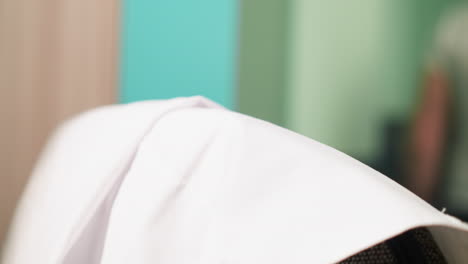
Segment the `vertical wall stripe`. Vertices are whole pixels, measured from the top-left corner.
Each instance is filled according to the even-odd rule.
[[[358,4],[334,0],[327,1],[317,0],[295,0],[292,19],[293,37],[290,52],[291,65],[289,77],[288,126],[292,129],[361,159],[368,160],[376,156],[381,147],[383,127],[399,106],[392,100],[401,100],[411,87],[406,83],[402,85],[395,58],[404,64],[404,59],[399,55],[402,51],[402,31],[395,29],[395,23],[402,19],[391,4],[385,0],[364,0]]]
[[[284,124],[285,112],[284,106],[285,98],[285,82],[286,64],[287,24],[288,0],[241,0],[241,7],[240,38],[240,52],[238,76],[238,110],[244,113],[273,122],[280,125]]]
[[[192,0],[186,1],[154,0],[124,0],[122,14],[123,31],[122,35],[120,101],[127,102],[150,99],[162,99],[180,96],[203,95],[228,107],[233,107],[234,103],[235,68],[235,58],[237,47],[237,0]]]

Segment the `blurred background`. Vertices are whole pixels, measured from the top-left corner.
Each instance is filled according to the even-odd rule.
[[[77,113],[100,105],[196,95],[203,95],[231,109],[263,119],[298,132],[346,153],[401,183],[440,209],[446,207],[448,212],[464,219],[468,213],[468,142],[461,136],[468,127],[468,112],[463,100],[468,98],[467,76],[468,22],[465,0],[369,0],[349,1],[327,0],[122,0],[66,0],[62,1],[0,0],[0,244],[4,238],[17,201],[45,141],[57,124]]]

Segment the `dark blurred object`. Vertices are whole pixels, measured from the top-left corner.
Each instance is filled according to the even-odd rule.
[[[430,232],[425,228],[417,228],[406,232],[363,251],[339,263],[342,264],[374,264],[379,263],[383,264],[390,263],[396,264],[401,263],[441,264],[446,263],[447,262],[441,251],[435,242]]]
[[[397,120],[390,120],[385,123],[383,127],[383,141],[381,151],[377,159],[369,165],[383,174],[389,177],[397,182],[402,183],[404,179],[402,165],[403,167],[402,156],[402,144],[405,133],[405,126],[404,122]]]
[[[417,105],[411,125],[408,146],[409,159],[407,159],[406,165],[408,176],[407,182],[410,189],[425,200],[439,207],[446,207],[448,213],[467,220],[468,210],[468,141],[466,135],[468,131],[468,106],[466,102],[468,98],[468,38],[466,32],[468,25],[468,6],[458,6],[448,11],[441,20],[434,41],[427,64],[420,99]]]

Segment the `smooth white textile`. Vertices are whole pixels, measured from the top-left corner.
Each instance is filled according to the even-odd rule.
[[[266,122],[226,110],[200,96],[162,101],[152,101],[101,108],[84,114],[66,123],[57,131],[43,155],[23,196],[4,253],[3,264],[53,263],[124,264],[128,263],[191,264],[240,263],[244,264],[317,263],[333,263],[412,228],[423,226],[435,226],[430,228],[447,258],[454,263],[468,263],[468,227],[458,220],[438,211],[393,181],[348,156],[320,143]]]

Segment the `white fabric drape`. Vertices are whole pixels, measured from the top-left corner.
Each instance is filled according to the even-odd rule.
[[[63,125],[54,136],[37,167],[19,208],[4,255],[4,263],[14,264],[39,263],[87,263],[91,264],[158,263],[166,264],[263,263],[333,263],[412,228],[428,225],[448,259],[454,263],[467,262],[468,227],[460,221],[435,209],[393,181],[355,160],[329,147],[295,133],[263,121],[226,110],[203,98],[193,97],[161,101],[152,101],[102,108],[84,114]]]

